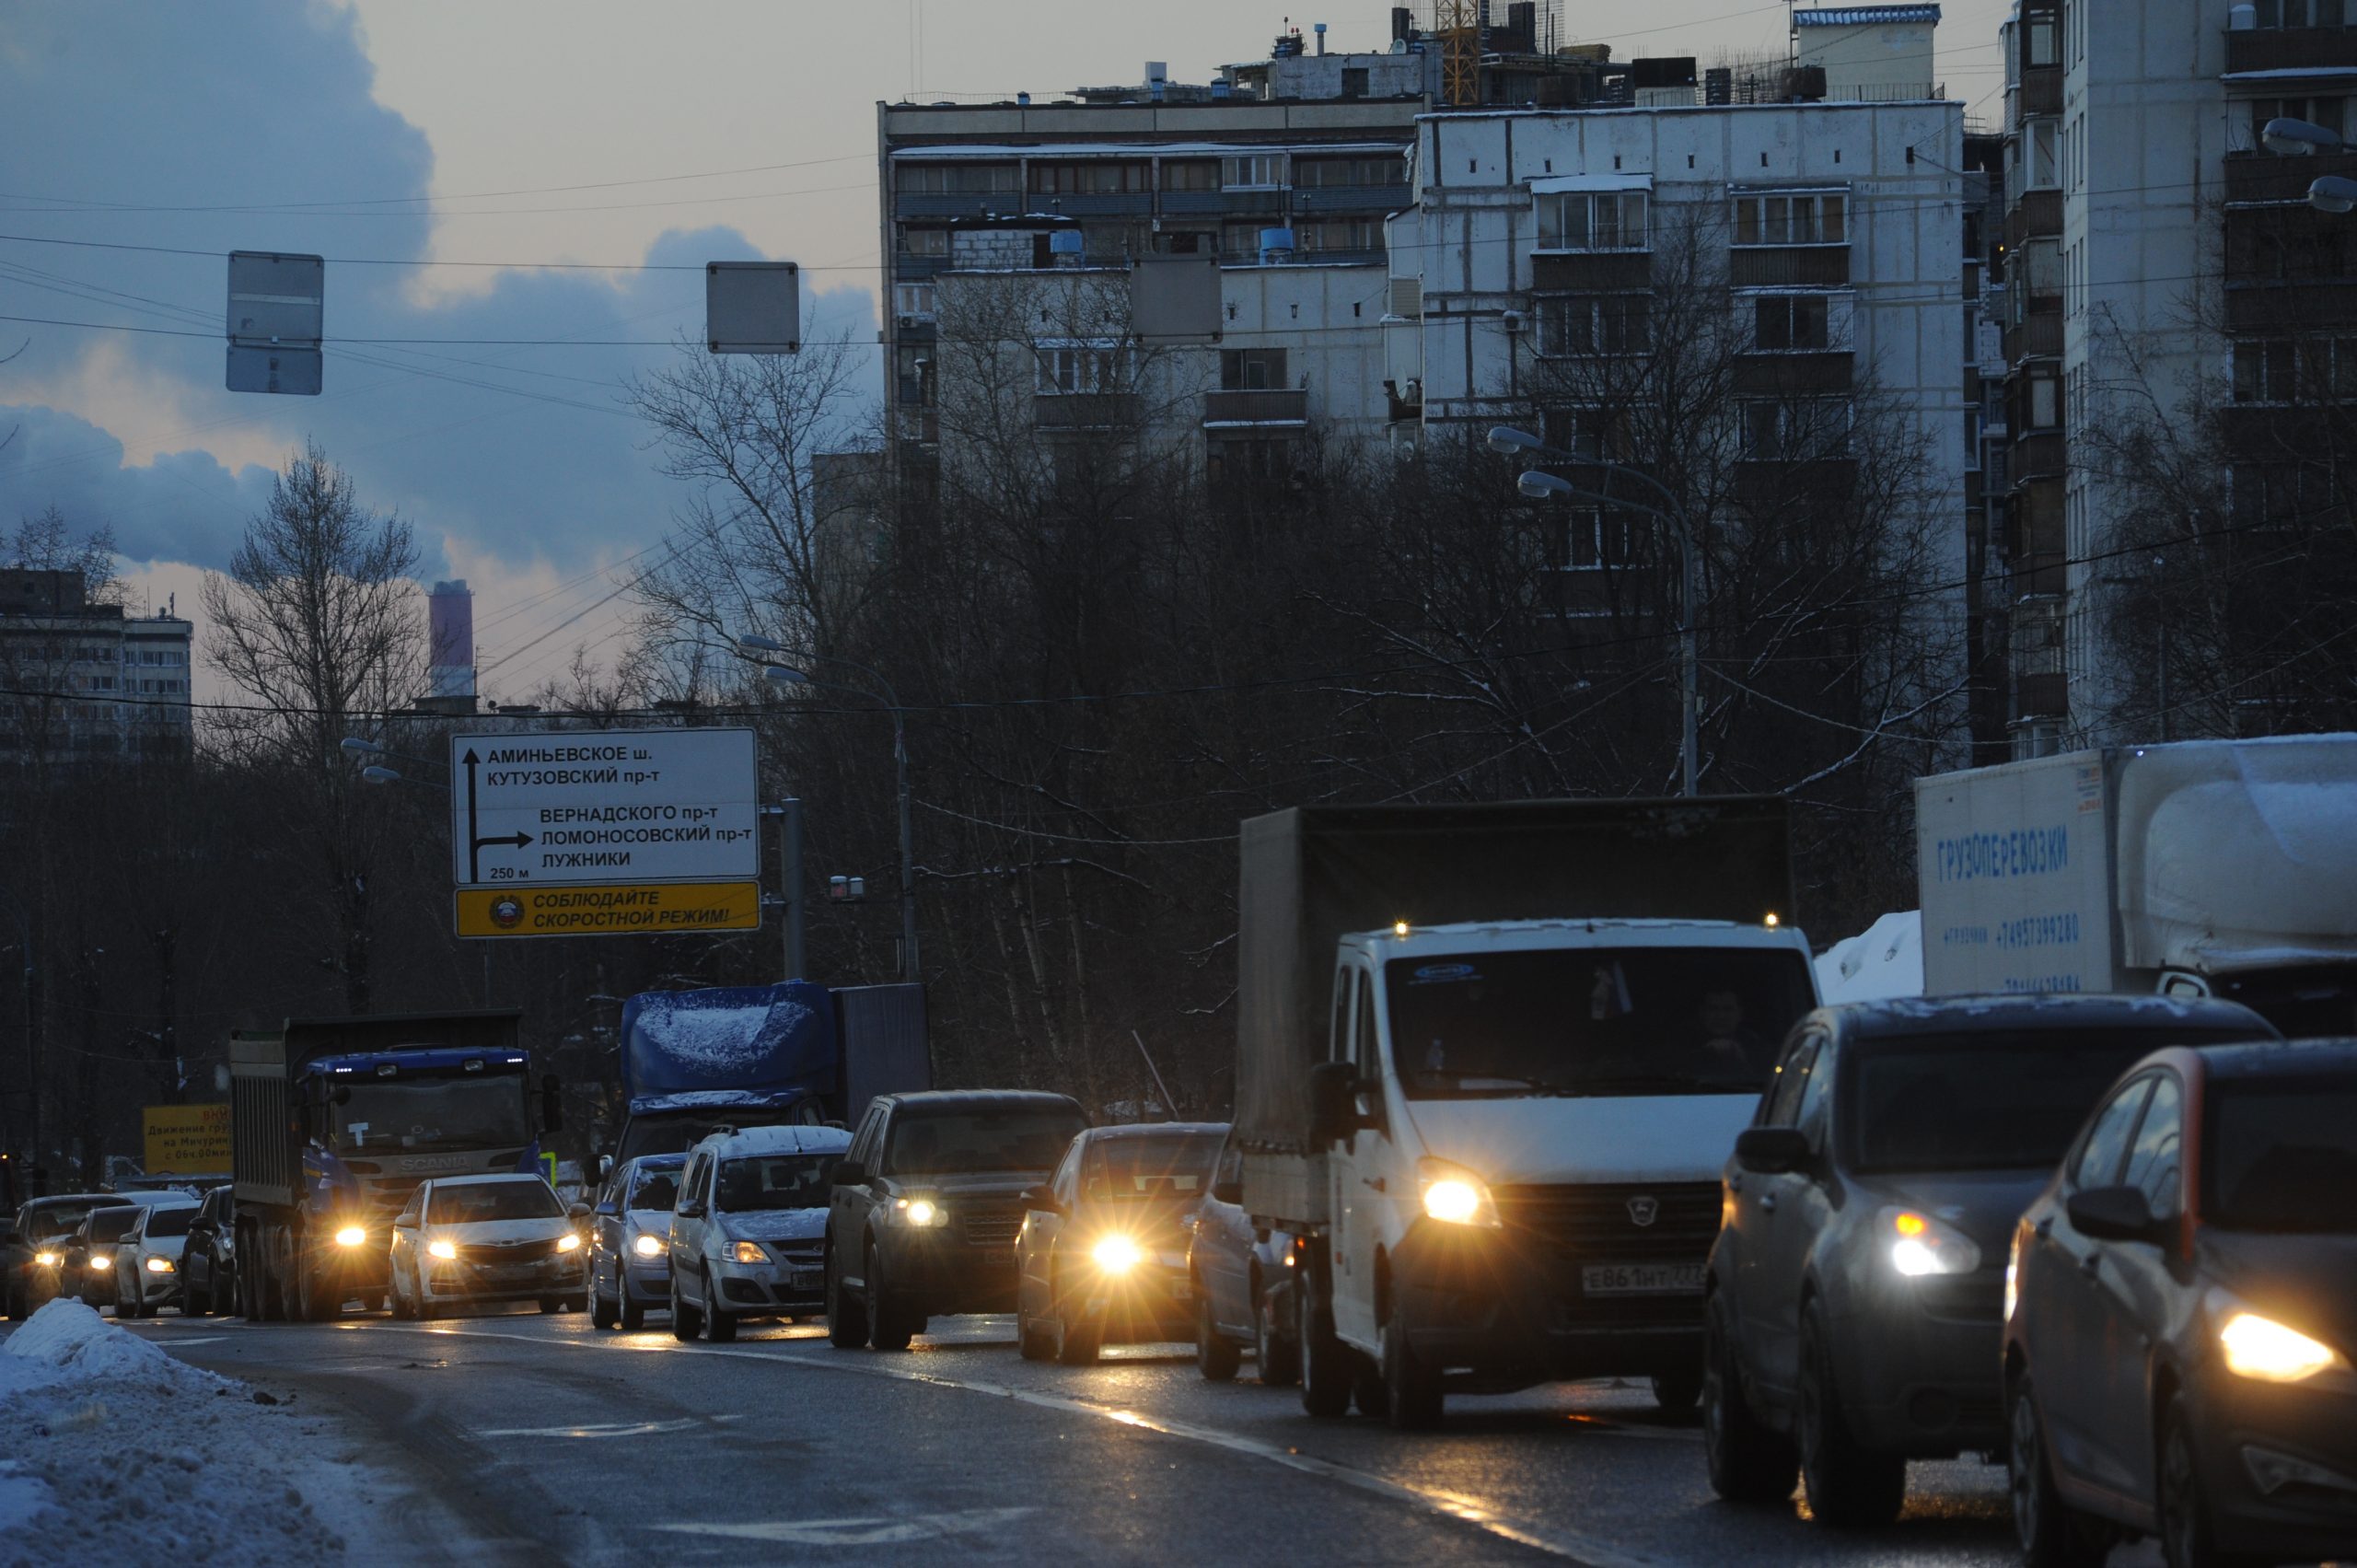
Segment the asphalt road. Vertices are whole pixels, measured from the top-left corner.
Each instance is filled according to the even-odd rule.
[[[474,1545],[435,1540],[453,1558],[492,1562],[1235,1562],[1922,1565],[1946,1568],[2014,1563],[2002,1471],[1973,1462],[1917,1465],[1906,1516],[1888,1530],[1839,1535],[1810,1523],[1797,1504],[1769,1512],[1722,1504],[1710,1494],[1693,1421],[1661,1416],[1642,1389],[1588,1383],[1452,1402],[1445,1432],[1403,1435],[1361,1417],[1313,1422],[1292,1392],[1237,1384],[1205,1384],[1185,1346],[1111,1350],[1097,1367],[1075,1370],[1020,1361],[1007,1318],[944,1319],[906,1354],[833,1351],[817,1325],[747,1326],[733,1346],[679,1345],[662,1325],[638,1334],[595,1332],[585,1317],[526,1314],[410,1325],[373,1317],[319,1326],[166,1319],[127,1326],[198,1364],[339,1411],[366,1446],[399,1462]],[[353,1541],[354,1561],[412,1561],[419,1539],[391,1520],[381,1542]],[[2159,1562],[2148,1544],[2114,1554],[2120,1568]]]

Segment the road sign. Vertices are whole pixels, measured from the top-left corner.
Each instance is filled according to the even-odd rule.
[[[231,1109],[226,1104],[146,1107],[143,1112],[145,1170],[149,1175],[209,1175],[227,1173],[231,1167]]]
[[[322,386],[324,262],[318,255],[236,251],[228,256],[226,389],[233,391],[318,395]]]
[[[758,930],[761,923],[761,890],[757,881],[493,888],[465,888],[456,892],[456,930],[460,937],[481,938],[685,934]]]
[[[712,354],[778,354],[798,353],[800,331],[798,266],[792,262],[751,261],[707,262],[707,345]]]
[[[753,881],[759,877],[758,797],[754,735],[750,729],[705,728],[454,735],[451,738],[454,880],[460,888],[525,884],[591,884]]]

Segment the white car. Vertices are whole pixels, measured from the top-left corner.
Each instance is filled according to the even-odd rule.
[[[568,1210],[547,1182],[538,1176],[498,1174],[434,1179],[422,1183],[392,1225],[389,1291],[394,1318],[435,1318],[463,1304],[536,1300],[543,1313],[584,1310],[586,1245],[577,1221],[588,1212],[584,1205]]]
[[[191,1224],[201,1206],[200,1199],[164,1193],[140,1204],[139,1217],[112,1247],[117,1318],[152,1317],[160,1307],[178,1299],[180,1286],[179,1269]]]
[[[850,1134],[839,1127],[795,1125],[719,1131],[694,1145],[680,1180],[669,1227],[671,1326],[676,1340],[693,1341],[700,1330],[715,1342],[729,1341],[742,1319],[819,1313],[825,1307],[824,1240],[834,1168],[850,1146]]]

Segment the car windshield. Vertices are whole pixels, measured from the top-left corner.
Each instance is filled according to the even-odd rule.
[[[1084,1191],[1091,1202],[1164,1200],[1195,1201],[1207,1188],[1224,1140],[1218,1134],[1103,1136],[1092,1142],[1083,1166]]]
[[[668,1168],[640,1169],[634,1172],[625,1207],[632,1210],[668,1212],[675,1208],[680,1167],[672,1167]]]
[[[119,1239],[129,1232],[141,1215],[137,1207],[122,1207],[99,1210],[89,1215],[89,1237],[93,1242],[110,1242]]]
[[[821,1154],[783,1154],[723,1160],[718,1172],[717,1206],[724,1213],[822,1208],[828,1204],[833,1169],[842,1157],[839,1151]]]
[[[1862,1173],[2048,1169],[2059,1163],[2098,1099],[2129,1066],[2156,1049],[2216,1037],[2178,1031],[2080,1028],[1923,1035],[1867,1041],[1852,1052],[1840,1116],[1852,1168]]]
[[[2208,1117],[2204,1219],[2229,1230],[2307,1234],[2357,1234],[2357,1085],[2337,1081],[2225,1084],[2214,1092]]]
[[[1766,1082],[1781,1037],[1814,1000],[1805,958],[1795,950],[1663,947],[1481,952],[1391,960],[1385,970],[1395,1064],[1406,1093],[1412,1098],[1507,1097],[1537,1093],[1586,1096],[1757,1094]]]
[[[1085,1122],[1075,1110],[1062,1107],[1027,1107],[1004,1109],[966,1109],[900,1114],[894,1121],[882,1174],[899,1176],[970,1172],[1046,1170],[1055,1166]]]
[[[338,1085],[330,1107],[329,1147],[339,1155],[381,1155],[391,1152],[445,1149],[493,1149],[528,1144],[533,1136],[521,1077],[516,1074],[366,1080]]]
[[[182,1207],[158,1207],[150,1214],[143,1234],[148,1237],[185,1237],[198,1211],[195,1206]]]
[[[562,1217],[565,1212],[552,1190],[543,1181],[527,1178],[511,1180],[437,1186],[430,1196],[427,1223],[433,1225],[454,1225]]]
[[[75,1230],[93,1209],[100,1205],[97,1201],[64,1204],[35,1210],[27,1216],[25,1226],[27,1239],[32,1241],[46,1240],[67,1235]]]

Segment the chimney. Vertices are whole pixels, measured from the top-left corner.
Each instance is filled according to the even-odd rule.
[[[1317,55],[1323,57],[1326,52],[1326,36],[1329,25],[1321,21],[1312,24],[1317,42]]]
[[[429,595],[429,623],[430,644],[429,694],[434,697],[471,699],[476,696],[471,595],[464,580],[435,582]]]
[[[1408,6],[1394,6],[1391,10],[1391,39],[1394,43],[1403,43],[1411,41],[1414,32],[1413,11]]]

